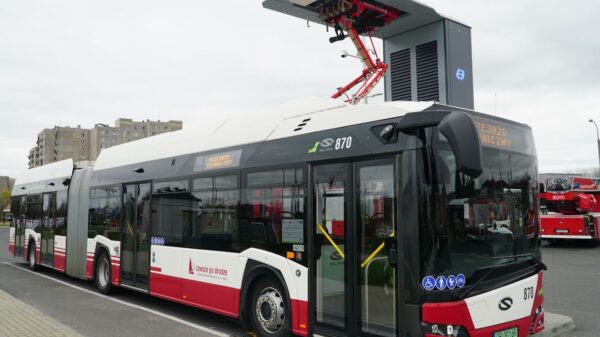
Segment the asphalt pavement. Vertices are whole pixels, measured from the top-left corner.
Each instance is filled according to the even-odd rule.
[[[572,317],[576,325],[576,329],[567,335],[574,337],[600,337],[600,246],[580,241],[572,241],[557,245],[551,245],[544,243],[542,248],[543,260],[547,265],[549,269],[544,276],[545,310],[547,311]]]

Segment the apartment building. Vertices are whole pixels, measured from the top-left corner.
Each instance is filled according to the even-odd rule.
[[[29,168],[40,166],[46,164],[71,158],[75,161],[90,160],[89,142],[90,134],[90,130],[81,128],[81,126],[73,127],[68,127],[55,126],[54,128],[42,130],[38,135],[36,144],[29,152]]]
[[[182,122],[172,120],[165,122],[148,120],[144,121],[135,121],[124,118],[118,118],[113,126],[98,123],[92,129],[86,129],[79,127],[64,127],[56,126],[51,129],[45,129],[39,133],[36,145],[29,152],[29,168],[35,167],[70,158],[76,161],[95,160],[103,149],[124,143],[163,133],[182,129]]]

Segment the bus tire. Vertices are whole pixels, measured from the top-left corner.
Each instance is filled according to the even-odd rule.
[[[106,295],[110,294],[114,290],[111,282],[112,278],[112,270],[110,260],[107,254],[104,250],[98,255],[95,265],[94,275],[95,277],[94,279],[95,285],[99,292]]]
[[[31,241],[28,247],[28,263],[29,269],[33,271],[37,271],[38,270],[38,266],[36,263],[36,249],[35,242]]]
[[[251,318],[251,324],[254,331],[261,337],[276,337],[291,336],[291,310],[289,301],[286,297],[286,293],[283,289],[280,283],[269,277],[262,277],[255,282],[252,288],[251,295],[251,301],[249,304],[249,310]]]

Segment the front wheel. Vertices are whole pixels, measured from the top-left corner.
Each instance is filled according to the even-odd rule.
[[[34,243],[32,243],[29,245],[28,252],[28,257],[29,255],[28,261],[28,265],[30,270],[35,271],[38,269],[38,265],[36,263],[36,247]]]
[[[280,284],[269,278],[262,278],[256,282],[253,288],[251,304],[252,327],[259,337],[282,337],[291,335],[291,312],[289,302]]]
[[[95,273],[95,284],[99,292],[106,295],[111,293],[113,289],[111,281],[112,275],[110,260],[105,252],[101,252],[97,259]]]

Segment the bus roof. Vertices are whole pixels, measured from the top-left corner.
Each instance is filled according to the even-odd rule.
[[[401,101],[376,104],[349,105],[335,99],[313,97],[280,105],[254,113],[250,112],[234,117],[229,118],[219,124],[207,125],[194,129],[188,129],[159,135],[105,149],[101,152],[94,166],[94,171],[98,171],[118,167],[195,153],[289,137],[320,131],[402,116],[410,112],[418,112],[430,108],[435,103],[429,102],[415,102]]]
[[[48,189],[49,190],[53,190],[57,188],[46,186],[53,182],[55,186],[61,186],[65,178],[66,179],[71,178],[74,166],[74,161],[71,159],[60,161],[33,168],[27,171],[21,176],[16,179],[11,195],[15,196],[27,194],[34,190],[41,193]],[[43,182],[47,182],[47,184],[39,184]]]

